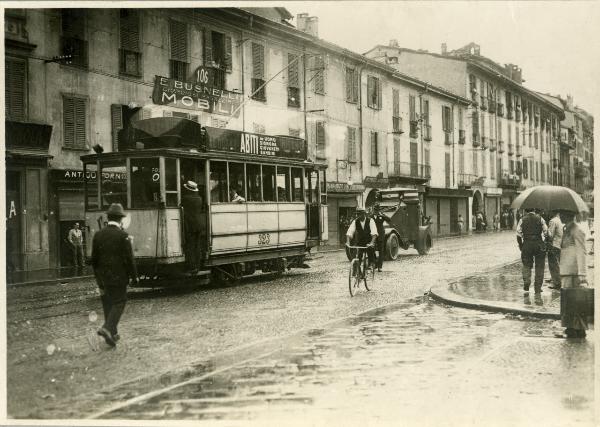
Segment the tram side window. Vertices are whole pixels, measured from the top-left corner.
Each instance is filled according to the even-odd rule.
[[[275,190],[276,186],[276,173],[275,166],[262,165],[263,183],[263,201],[276,201],[276,194]]]
[[[124,159],[123,161],[106,163],[101,164],[101,185],[102,209],[107,209],[113,203],[119,203],[126,207],[127,205],[127,173]]]
[[[166,207],[178,207],[178,199],[177,176],[177,159],[173,159],[167,158],[165,161],[165,187]]]
[[[210,161],[210,181],[211,199],[211,203],[219,203],[228,202],[227,175],[227,166],[226,162],[216,162]]]
[[[301,168],[292,168],[291,175],[291,186],[292,200],[295,202],[303,202],[302,185],[302,177],[303,173]]]
[[[241,163],[235,163],[229,162],[229,185],[231,190],[236,192],[240,196],[246,200],[245,192],[244,173],[244,165]],[[231,201],[231,198],[228,200]]]
[[[141,208],[156,207],[160,199],[160,183],[159,162],[159,158],[145,158],[141,159],[130,159],[131,179],[131,196],[132,208]]]
[[[98,202],[97,173],[97,166],[94,162],[93,164],[84,164],[84,170],[86,194],[86,209],[91,210],[99,209]]]
[[[261,201],[261,170],[260,165],[256,164],[247,164],[246,167],[247,196],[247,201]]]
[[[278,166],[277,169],[277,192],[278,202],[287,202],[291,201],[290,192],[290,168]]]

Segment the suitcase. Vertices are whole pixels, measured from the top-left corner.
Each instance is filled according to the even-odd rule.
[[[561,296],[560,309],[561,317],[568,317],[575,315],[587,316],[588,321],[593,322],[594,312],[594,288],[585,288],[561,288]]]

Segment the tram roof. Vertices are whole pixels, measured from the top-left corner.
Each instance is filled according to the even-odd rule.
[[[316,169],[326,169],[327,165],[318,163],[308,160],[297,160],[286,158],[270,157],[232,152],[208,151],[198,151],[194,149],[176,148],[156,148],[152,149],[129,150],[123,151],[83,155],[79,158],[84,162],[119,160],[126,158],[153,158],[158,156],[195,159],[222,160],[227,160],[239,162],[256,163],[262,163],[303,167],[312,167]]]

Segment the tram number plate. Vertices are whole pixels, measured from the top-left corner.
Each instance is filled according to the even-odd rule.
[[[258,245],[266,245],[270,244],[270,233],[262,233],[258,234]]]

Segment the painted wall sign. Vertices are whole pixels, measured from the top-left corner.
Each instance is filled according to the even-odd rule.
[[[347,192],[362,193],[365,189],[365,185],[361,184],[355,184],[349,185],[348,183],[338,182],[327,182],[327,192],[336,193],[338,192],[343,193]]]
[[[54,180],[66,181],[73,182],[83,182],[84,178],[89,181],[95,181],[97,178],[97,171],[86,171],[85,176],[83,170],[77,170],[67,169],[65,170],[52,170],[51,173]],[[102,175],[104,181],[126,181],[127,175],[126,173],[114,172],[103,172]]]
[[[197,83],[177,80],[156,75],[152,99],[154,103],[158,105],[167,105],[175,107],[216,114],[238,117],[241,109],[239,107],[244,99],[242,94],[221,89],[214,88]]]

